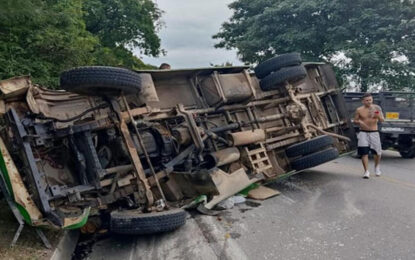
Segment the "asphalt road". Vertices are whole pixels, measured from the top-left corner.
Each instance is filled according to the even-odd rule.
[[[226,212],[220,217],[201,216],[189,217],[187,225],[172,233],[147,237],[113,237],[97,242],[94,246],[89,259],[409,259],[415,259],[415,160],[402,159],[397,152],[386,151],[383,156],[381,177],[371,177],[368,181],[361,178],[363,172],[360,160],[349,157],[345,157],[295,175],[284,181],[270,186],[282,192],[280,196],[266,200],[259,206],[241,204]]]

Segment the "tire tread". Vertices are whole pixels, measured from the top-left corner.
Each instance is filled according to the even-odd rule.
[[[291,162],[291,167],[296,170],[298,171],[314,167],[327,162],[336,159],[339,155],[339,151],[335,148],[329,148],[324,150],[313,153],[299,158]]]
[[[312,139],[301,142],[290,146],[286,148],[285,152],[288,157],[295,157],[297,156],[310,154],[322,149],[322,148],[327,147],[333,144],[334,143],[334,139],[330,136],[326,135],[322,135]]]
[[[282,88],[284,82],[287,81],[291,83],[297,82],[298,81],[306,77],[307,73],[307,72],[304,66],[300,65],[300,66],[285,67],[267,76],[260,81],[260,86],[263,91],[275,90],[281,88]]]
[[[300,65],[302,60],[301,61],[301,57],[299,53],[287,53],[269,59],[261,63],[257,66],[256,66],[254,70],[257,77],[257,78],[261,79],[265,77],[271,73],[280,69],[284,67],[291,66]]]
[[[137,94],[141,89],[142,82],[140,74],[134,72],[123,68],[100,66],[87,66],[85,67],[80,67],[62,72],[60,78],[60,86],[65,90],[81,94],[96,95],[102,93],[96,93],[98,89],[105,93],[123,92],[127,94]]]
[[[186,218],[186,211],[179,209],[168,210],[168,211],[152,213],[146,213],[134,214],[134,211],[118,211],[111,213],[111,219],[110,223],[111,231],[115,233],[124,234],[132,234],[136,235],[145,234],[151,234],[172,231],[185,224]]]

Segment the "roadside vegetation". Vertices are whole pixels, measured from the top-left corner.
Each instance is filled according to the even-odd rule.
[[[14,247],[10,248],[10,244],[19,225],[16,221],[14,216],[5,200],[0,199],[0,234],[1,232],[0,241],[0,259],[5,260],[26,260],[49,259],[53,251],[46,249],[37,235],[34,229],[29,226],[25,226],[18,241]],[[56,247],[62,234],[62,231],[43,230],[44,233],[53,247]]]
[[[96,65],[117,66],[135,69],[151,67],[143,63],[140,59],[133,55],[132,48],[138,48],[143,54],[157,56],[163,52],[160,46],[160,39],[157,34],[160,25],[161,12],[152,0],[6,0],[0,0],[0,80],[15,76],[26,75],[30,74],[35,82],[53,88],[57,88],[59,73],[63,70],[77,66]]]
[[[339,82],[356,82],[361,91],[367,91],[369,87],[374,85],[383,86],[385,90],[415,89],[415,16],[415,4],[413,0],[392,1],[388,0],[276,0],[238,0],[228,5],[234,12],[232,17],[222,25],[221,31],[212,37],[220,40],[216,47],[229,49],[236,48],[240,58],[248,64],[259,63],[278,54],[301,51],[301,55],[305,60],[330,62],[336,67]]]

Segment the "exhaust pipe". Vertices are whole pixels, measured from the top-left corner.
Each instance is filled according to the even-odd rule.
[[[244,131],[233,133],[228,134],[228,137],[231,141],[234,146],[238,146],[250,144],[265,140],[266,138],[265,131],[262,129],[257,129],[253,130]]]
[[[240,159],[240,153],[237,147],[231,147],[229,148],[228,148],[207,154],[204,161],[208,161],[212,167],[217,167],[225,165],[236,161]]]

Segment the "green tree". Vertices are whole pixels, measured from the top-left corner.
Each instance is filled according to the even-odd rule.
[[[158,56],[161,52],[160,47],[160,39],[157,34],[157,32],[161,25],[159,20],[161,16],[161,12],[151,0],[86,0],[83,8],[85,12],[85,18],[87,30],[100,38],[102,46],[110,48],[120,47],[129,48],[138,48],[146,55]]]
[[[2,79],[14,76],[31,74],[36,82],[48,86],[56,86],[58,81],[58,74],[64,69],[82,64],[90,64],[93,58],[92,52],[98,41],[94,36],[86,31],[82,16],[82,0],[58,0],[54,1],[28,0],[1,0],[0,23],[0,78]]]
[[[299,51],[305,60],[333,62],[338,72],[344,76],[354,76],[359,81],[362,91],[366,91],[371,84],[382,84],[391,89],[398,89],[411,86],[415,89],[414,83],[415,41],[415,6],[413,0],[317,0],[239,0],[228,5],[234,12],[230,20],[224,23],[220,31],[212,37],[220,40],[216,47],[229,49],[236,48],[241,59],[248,63],[257,63],[276,55],[288,52]],[[343,53],[350,61],[346,62],[336,62],[336,57]],[[398,60],[404,58],[404,62]]]
[[[151,66],[145,64],[132,53],[132,48],[140,48],[143,53],[156,56],[160,53],[160,40],[156,33],[158,28],[161,11],[149,0],[138,0],[134,1],[124,0],[117,1],[75,0],[0,0],[0,80],[15,76],[30,74],[35,83],[51,87],[57,87],[60,72],[71,67],[90,65],[97,65],[120,66],[133,69],[147,68]]]
[[[132,52],[126,48],[122,46],[113,47],[113,48],[99,46],[94,52],[94,65],[111,66],[121,67],[133,69],[154,69],[157,67],[155,66],[143,63],[140,59],[135,56]]]

